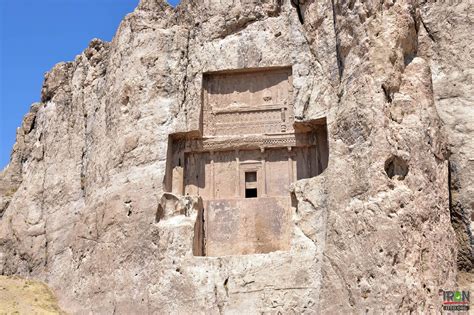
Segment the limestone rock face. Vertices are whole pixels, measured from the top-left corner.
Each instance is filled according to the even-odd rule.
[[[469,0],[456,6],[422,1],[302,1],[296,8],[287,0],[235,1],[184,1],[175,9],[160,0],[142,0],[136,10],[125,18],[111,44],[96,40],[72,62],[57,64],[45,77],[41,102],[33,105],[19,130],[9,166],[0,174],[0,274],[18,274],[43,280],[53,288],[63,309],[71,313],[328,313],[435,312],[440,310],[439,289],[455,288],[458,265],[465,270],[472,269],[472,236],[468,227],[473,203],[473,132],[471,11]],[[328,129],[329,163],[323,174],[302,180],[291,185],[293,230],[289,250],[260,254],[213,257],[195,256],[196,224],[202,202],[197,197],[163,194],[169,134],[199,131],[203,73],[215,71],[292,66],[294,117],[301,124],[326,117]]]
[[[473,21],[472,3],[468,1],[462,1],[453,6],[448,4],[434,6],[425,4],[420,7],[421,33],[419,48],[420,53],[429,63],[432,70],[435,103],[441,118],[444,124],[450,150],[451,198],[451,215],[460,249],[458,256],[458,264],[461,269],[468,271],[474,269],[474,255],[472,230],[469,226],[474,220],[474,113],[473,97],[474,93],[472,82],[473,70],[473,54],[474,46],[470,29]]]

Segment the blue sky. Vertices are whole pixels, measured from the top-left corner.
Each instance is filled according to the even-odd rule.
[[[62,61],[71,61],[86,48],[91,39],[96,38],[110,41],[123,17],[134,10],[140,0],[0,0],[0,170],[7,165],[15,139],[16,128],[20,125],[23,117],[28,111],[31,104],[40,100],[40,94],[44,74],[55,64]],[[180,0],[170,0],[171,5],[175,5]]]

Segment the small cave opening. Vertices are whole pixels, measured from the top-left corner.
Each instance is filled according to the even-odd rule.
[[[409,168],[407,162],[403,159],[397,156],[392,156],[386,160],[384,168],[387,175],[390,179],[394,178],[400,180],[404,180],[407,174],[408,174]]]

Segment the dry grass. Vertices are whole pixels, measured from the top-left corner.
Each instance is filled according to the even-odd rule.
[[[0,276],[0,314],[65,314],[59,307],[56,299],[50,289],[43,283],[14,276],[10,277]]]

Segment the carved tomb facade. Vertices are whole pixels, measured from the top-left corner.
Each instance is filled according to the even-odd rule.
[[[317,176],[327,167],[328,153],[325,119],[308,125],[295,123],[293,111],[293,96],[291,67],[208,73],[203,75],[201,128],[200,132],[170,135],[166,189],[176,194],[197,195],[203,199],[204,209],[199,218],[201,246],[195,251],[196,255],[216,256],[261,253],[289,249],[292,230],[290,184],[299,179]]]

